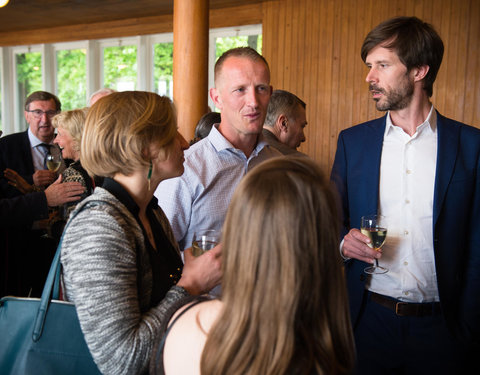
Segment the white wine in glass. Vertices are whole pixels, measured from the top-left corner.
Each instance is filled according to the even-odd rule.
[[[57,172],[60,167],[61,163],[61,160],[59,156],[56,156],[52,154],[48,154],[46,160],[47,169],[53,172]]]
[[[361,233],[369,237],[371,241],[368,245],[372,248],[378,251],[383,245],[386,239],[387,233],[387,227],[385,217],[378,215],[370,215],[368,216],[363,216],[361,219]],[[364,269],[364,272],[371,274],[383,274],[388,272],[388,268],[378,265],[378,259],[375,258],[375,265],[370,266]]]

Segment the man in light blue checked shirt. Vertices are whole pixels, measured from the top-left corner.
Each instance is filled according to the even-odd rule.
[[[213,126],[211,131],[207,137],[191,146],[185,153],[185,173],[180,177],[163,181],[156,190],[155,195],[171,224],[176,238],[182,250],[191,247],[194,232],[199,229],[214,229],[221,230],[233,192],[244,175],[252,168],[268,158],[282,154],[262,140],[261,134],[269,100],[272,93],[269,67],[265,59],[253,49],[248,47],[240,47],[225,52],[218,60],[215,66],[215,87],[210,90],[210,95],[216,106],[221,112],[221,122]]]

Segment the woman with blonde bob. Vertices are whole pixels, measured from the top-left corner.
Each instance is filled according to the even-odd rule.
[[[82,166],[80,160],[80,150],[81,140],[86,118],[88,112],[88,108],[84,108],[65,111],[63,111],[52,118],[52,126],[57,129],[57,135],[54,140],[61,150],[63,159],[70,159],[74,161],[62,173],[62,183],[67,182],[80,182],[85,189],[84,193],[79,198],[84,199],[93,192],[94,186],[94,182],[87,172]],[[61,215],[62,228],[65,221],[78,203],[78,200],[64,205]]]
[[[266,161],[247,174],[237,189],[230,204],[223,231],[222,273],[222,299],[190,304],[173,317],[165,343],[163,355],[157,350],[159,361],[152,363],[151,372],[171,374],[233,375],[336,374],[349,374],[354,365],[354,347],[348,311],[348,305],[340,255],[338,249],[338,225],[336,201],[328,182],[314,162],[301,157],[281,157]]]
[[[89,110],[81,143],[82,164],[89,174],[104,177],[103,186],[96,188],[93,194],[81,202],[71,214],[64,233],[61,251],[61,261],[63,268],[63,289],[66,299],[74,303],[85,339],[95,362],[102,374],[141,374],[146,372],[154,344],[161,333],[160,328],[168,307],[185,296],[205,293],[220,281],[220,246],[199,257],[193,257],[189,248],[185,252],[185,265],[182,260],[169,223],[153,195],[160,181],[181,175],[183,171],[183,151],[189,146],[177,130],[175,112],[171,100],[153,93],[136,91],[113,93],[98,100]]]

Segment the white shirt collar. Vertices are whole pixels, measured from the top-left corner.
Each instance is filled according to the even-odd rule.
[[[45,143],[43,142],[36,137],[31,130],[29,126],[28,130],[28,134],[29,140],[31,147],[32,148],[34,148],[41,144]]]
[[[436,133],[437,125],[437,115],[432,104],[428,115],[426,119],[422,124],[418,126],[416,130],[416,134],[420,134],[421,132],[426,131],[423,129],[430,129],[432,133]],[[384,135],[387,136],[391,131],[395,131],[398,127],[394,125],[391,119],[390,112],[388,110],[386,121],[386,126]]]

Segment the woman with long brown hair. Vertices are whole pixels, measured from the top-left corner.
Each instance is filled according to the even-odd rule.
[[[350,374],[354,361],[354,347],[348,311],[346,291],[338,245],[338,222],[336,200],[328,182],[317,165],[307,158],[281,157],[264,162],[247,175],[236,190],[229,208],[223,232],[222,268],[223,272],[221,299],[191,304],[174,315],[164,346],[163,363],[166,374],[258,374]],[[159,361],[157,371],[164,370]]]

